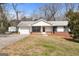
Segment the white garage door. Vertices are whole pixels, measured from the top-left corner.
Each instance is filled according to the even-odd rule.
[[[30,34],[30,32],[29,28],[19,28],[19,33],[22,34]]]
[[[64,32],[64,27],[57,27],[57,32]]]

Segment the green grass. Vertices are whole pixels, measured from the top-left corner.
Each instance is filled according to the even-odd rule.
[[[4,48],[0,50],[0,53],[8,53],[10,55],[16,55],[31,56],[79,56],[79,43],[74,42],[66,40],[61,37],[53,36],[47,36],[35,35],[31,35],[19,41],[14,44]]]

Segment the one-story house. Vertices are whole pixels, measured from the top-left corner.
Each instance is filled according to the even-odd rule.
[[[31,34],[33,32],[40,32],[40,33],[44,32],[48,33],[61,32],[68,32],[68,21],[47,21],[43,19],[40,19],[36,21],[21,21],[18,25],[18,32],[21,34]]]

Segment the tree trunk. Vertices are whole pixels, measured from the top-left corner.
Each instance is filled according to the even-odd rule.
[[[18,10],[16,13],[16,19],[19,20],[18,14]]]

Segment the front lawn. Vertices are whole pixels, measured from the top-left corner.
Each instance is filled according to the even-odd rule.
[[[75,55],[79,55],[79,43],[74,42],[70,41],[68,41],[64,39],[61,37],[53,36],[49,36],[35,35],[31,35],[19,41],[14,44],[9,46],[2,49],[0,49],[0,53],[5,53],[9,55],[16,55],[27,56],[31,55],[29,56],[41,56],[39,55],[44,56],[59,56],[68,55],[66,56]]]

